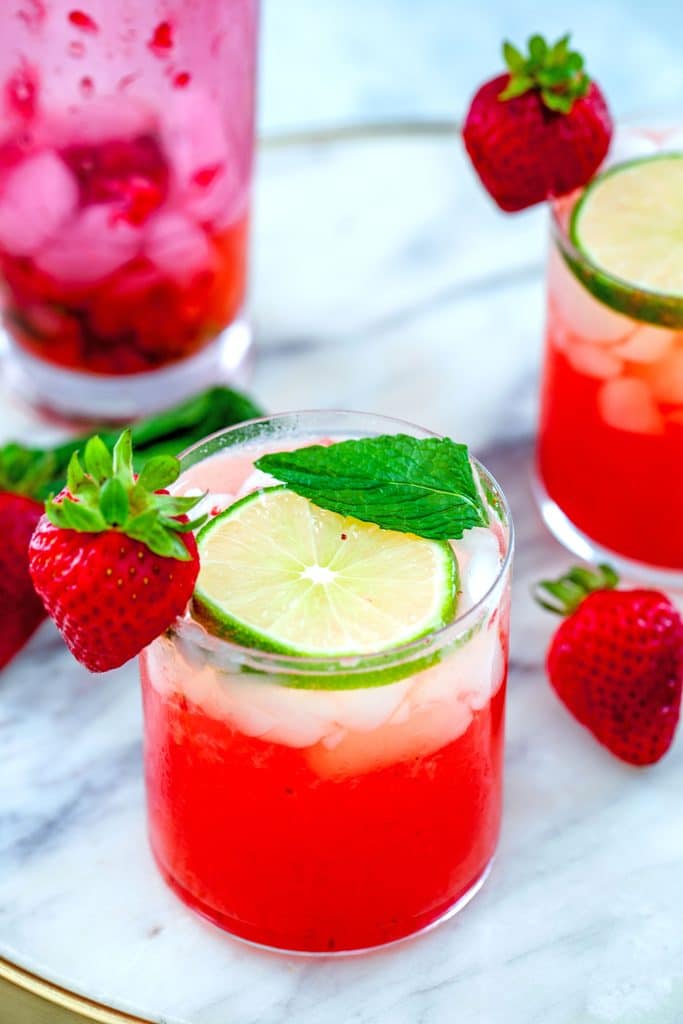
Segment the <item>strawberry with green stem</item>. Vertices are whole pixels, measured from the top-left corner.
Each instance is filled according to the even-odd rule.
[[[658,761],[670,748],[678,723],[683,685],[683,620],[669,598],[659,591],[647,589],[617,590],[618,578],[612,567],[602,565],[595,571],[577,566],[556,581],[544,580],[535,587],[536,600],[546,609],[564,617],[552,641],[547,657],[547,671],[552,687],[574,716],[613,754],[632,765],[647,765]]]
[[[52,461],[48,456],[36,459],[19,445],[6,445],[0,453],[0,669],[6,666],[24,646],[45,617],[45,609],[33,586],[29,571],[29,542],[43,511],[43,504],[35,498],[52,471]]]
[[[569,46],[569,34],[550,46],[540,34],[530,37],[528,54],[524,55],[509,42],[503,44],[503,54],[508,70],[482,85],[472,100],[463,129],[465,146],[483,185],[503,211],[516,211],[553,197],[564,195],[585,184],[599,167],[608,150],[612,133],[611,117],[601,90],[585,71],[583,57]]]
[[[110,453],[99,437],[90,438],[85,447],[82,464],[76,452],[69,463],[66,489],[46,503],[45,513],[34,532],[29,551],[31,577],[36,589],[74,656],[91,671],[105,671],[119,666],[136,655],[183,613],[192,593],[200,564],[193,532],[206,517],[189,522],[186,516],[201,498],[174,496],[165,490],[179,475],[180,463],[170,455],[157,455],[144,465],[137,476],[133,471],[131,433],[125,430]]]

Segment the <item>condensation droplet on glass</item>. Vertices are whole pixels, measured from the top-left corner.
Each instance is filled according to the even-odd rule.
[[[85,44],[80,41],[72,41],[68,47],[68,51],[69,55],[75,58],[81,58],[85,55],[86,49]]]
[[[91,96],[94,92],[94,83],[91,77],[85,76],[81,78],[79,85],[81,93],[85,97]]]

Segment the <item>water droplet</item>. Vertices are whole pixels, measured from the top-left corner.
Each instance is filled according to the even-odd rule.
[[[86,48],[83,42],[79,41],[72,41],[68,47],[68,52],[70,56],[80,59],[85,55]]]

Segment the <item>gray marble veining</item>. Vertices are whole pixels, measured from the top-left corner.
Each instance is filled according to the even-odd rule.
[[[78,991],[166,1024],[547,1024],[679,1024],[683,1018],[683,826],[680,813],[683,741],[655,768],[639,773],[610,758],[563,710],[544,679],[542,658],[554,623],[532,605],[530,582],[565,567],[568,558],[542,528],[529,489],[542,309],[543,214],[503,219],[476,190],[454,139],[387,141],[269,151],[262,155],[255,241],[254,309],[259,351],[253,390],[270,409],[341,405],[402,415],[469,441],[502,482],[513,509],[518,533],[506,767],[506,813],[498,858],[485,889],[457,918],[426,936],[368,956],[314,961],[265,953],[232,941],[185,910],[161,883],[146,846],[141,763],[141,718],[135,665],[95,678],[72,662],[48,625],[0,679],[0,954]],[[3,435],[29,430],[30,422],[3,399],[0,422]]]

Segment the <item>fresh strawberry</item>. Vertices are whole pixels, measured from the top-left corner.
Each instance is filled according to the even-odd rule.
[[[567,617],[557,631],[548,652],[547,669],[552,686],[570,711],[616,756],[636,766],[656,763],[670,748],[678,722],[683,684],[683,621],[671,601],[661,592],[647,589],[617,590],[618,577],[610,567],[602,565],[598,572],[576,567],[558,581],[544,581],[538,585],[536,598],[543,607]]]
[[[503,211],[516,211],[553,197],[564,195],[583,185],[592,177],[607,153],[612,133],[612,121],[604,98],[599,88],[584,71],[581,55],[569,49],[569,35],[565,36],[551,47],[539,34],[529,39],[529,54],[526,58],[508,42],[504,43],[503,52],[509,71],[485,83],[472,100],[463,131],[465,146],[483,185]]]
[[[43,510],[43,505],[32,497],[38,490],[49,470],[48,460],[37,458],[29,451],[10,443],[0,450],[0,667],[1,670],[22,648],[45,617],[45,610],[33,586],[29,572],[28,553],[30,539]]]
[[[84,449],[84,469],[76,453],[70,461],[65,491],[49,502],[30,543],[30,570],[34,585],[74,656],[91,671],[105,671],[119,666],[137,654],[172,624],[185,608],[192,593],[199,568],[197,548],[192,532],[203,520],[188,522],[186,514],[199,499],[173,496],[163,489],[178,477],[179,461],[165,454],[152,458],[136,477],[133,473],[130,431],[123,432],[111,455],[99,437],[90,438]]]

